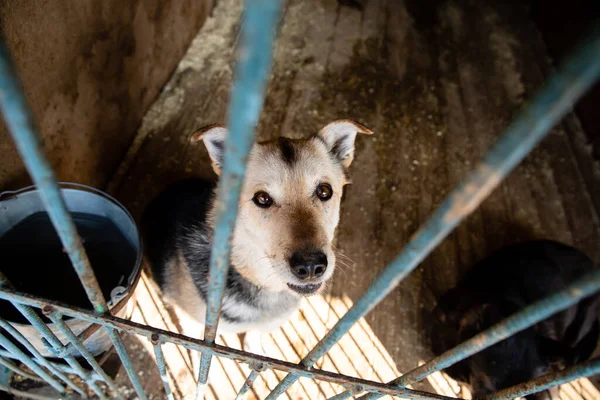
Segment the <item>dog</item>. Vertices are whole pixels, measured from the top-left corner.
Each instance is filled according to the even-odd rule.
[[[348,169],[353,160],[356,134],[373,134],[365,125],[349,120],[338,120],[327,125],[310,138],[301,140],[281,138],[262,144],[255,143],[250,152],[245,179],[242,186],[237,219],[231,244],[231,263],[226,282],[218,331],[226,333],[246,333],[243,349],[264,355],[260,337],[282,325],[299,308],[301,297],[320,293],[336,268],[332,242],[339,218],[343,188],[348,182]],[[172,184],[154,199],[144,212],[141,225],[151,269],[167,303],[179,309],[178,316],[194,326],[188,336],[197,337],[204,324],[215,211],[215,195],[218,182],[193,179]],[[208,151],[214,172],[219,175],[222,169],[227,129],[220,126],[209,126],[194,133],[190,139],[193,143],[202,141]]]
[[[457,287],[451,290],[442,297],[433,313],[431,340],[434,352],[439,355],[519,311],[528,305],[566,288],[571,283],[598,267],[584,254],[568,245],[546,240],[540,240],[508,246],[492,254],[475,265],[460,282]],[[446,369],[447,373],[454,379],[468,386],[475,398],[527,381],[548,373],[588,359],[596,348],[599,333],[598,314],[600,293],[582,300],[577,304],[550,317],[529,328]],[[558,392],[554,389],[526,397],[530,399],[555,399]]]

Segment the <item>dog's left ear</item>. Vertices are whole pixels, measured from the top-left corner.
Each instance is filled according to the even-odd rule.
[[[320,130],[318,134],[321,138],[325,140],[330,152],[336,157],[345,168],[349,167],[353,160],[355,147],[354,145],[355,139],[358,133],[370,135],[374,133],[369,129],[360,123],[350,120],[338,120],[330,123]]]
[[[200,129],[192,134],[190,138],[190,142],[193,143],[197,142],[201,140],[203,141],[207,149],[212,162],[213,171],[218,175],[220,175],[223,160],[225,145],[225,141],[227,134],[227,130],[225,127],[217,125],[211,125]]]

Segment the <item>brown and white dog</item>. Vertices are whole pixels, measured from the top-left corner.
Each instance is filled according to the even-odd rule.
[[[225,290],[218,332],[246,333],[245,349],[261,353],[259,335],[277,328],[298,309],[301,297],[317,294],[334,273],[335,259],[332,242],[339,217],[343,187],[348,183],[347,170],[354,157],[354,142],[358,133],[372,134],[364,125],[348,120],[339,120],[329,124],[309,139],[297,140],[282,138],[263,144],[255,144],[251,150],[245,180],[242,188],[237,221],[232,242],[231,264]],[[185,334],[196,337],[201,333],[206,311],[207,282],[212,241],[216,183],[196,179],[177,183],[164,190],[147,208],[142,219],[142,226],[148,258],[165,299],[196,325],[193,331]],[[191,142],[203,141],[209,153],[215,173],[220,174],[227,130],[218,126],[210,126],[192,134]]]

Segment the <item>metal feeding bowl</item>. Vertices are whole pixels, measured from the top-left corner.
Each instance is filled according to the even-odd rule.
[[[93,309],[47,214],[36,187],[29,187],[18,191],[0,193],[0,254],[2,271],[17,291],[72,306]],[[133,303],[130,299],[141,274],[142,242],[137,227],[131,215],[118,201],[101,191],[79,184],[61,183],[61,193],[81,237],[89,259],[103,294],[113,315],[122,318],[129,318],[133,310]],[[3,299],[0,303],[0,317],[9,322],[45,357],[56,356],[43,344],[41,335],[14,306]],[[89,322],[64,317],[65,324],[77,335],[83,334],[85,346],[95,357],[112,347],[106,329],[94,329]],[[58,328],[39,312],[44,321],[61,342],[66,345],[68,341]],[[79,356],[78,352],[71,347],[73,356]]]

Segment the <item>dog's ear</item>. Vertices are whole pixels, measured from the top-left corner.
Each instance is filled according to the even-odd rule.
[[[353,160],[355,147],[354,144],[356,136],[359,133],[370,135],[374,133],[363,125],[355,121],[347,120],[338,120],[330,123],[321,129],[318,135],[324,140],[328,147],[330,152],[334,155],[345,168],[348,168]]]
[[[217,125],[211,125],[206,127],[205,127],[198,130],[193,133],[190,138],[190,142],[194,143],[202,140],[207,148],[209,155],[212,161],[212,167],[216,174],[219,175],[221,171],[221,167],[223,163],[223,159],[225,146],[225,141],[227,134],[227,128]]]

